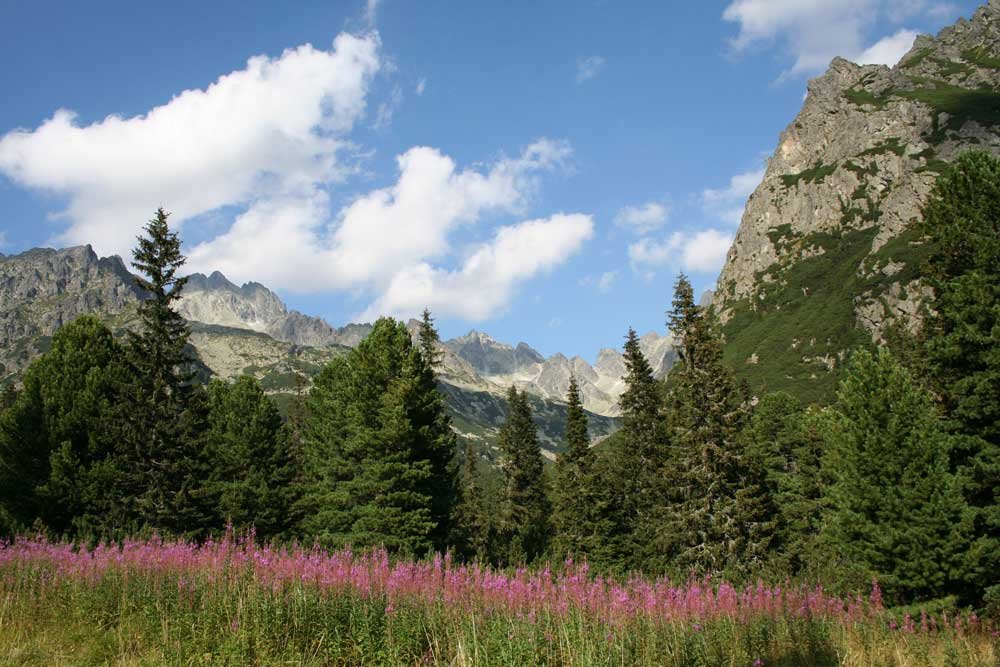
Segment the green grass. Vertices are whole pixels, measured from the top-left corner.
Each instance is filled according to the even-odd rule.
[[[907,144],[901,143],[899,138],[891,138],[875,146],[860,153],[858,157],[880,155],[892,153],[898,156],[904,156]]]
[[[29,667],[119,665],[123,666],[270,665],[369,667],[396,665],[465,667],[578,666],[751,667],[833,667],[837,665],[883,665],[887,667],[995,667],[1000,652],[986,634],[892,632],[874,623],[841,624],[787,614],[778,618],[716,619],[703,624],[642,619],[603,624],[580,610],[563,615],[546,612],[530,616],[484,612],[457,601],[428,602],[364,597],[349,591],[322,592],[302,583],[271,591],[248,576],[228,576],[222,571],[215,579],[177,575],[120,574],[92,583],[76,580],[52,581],[20,574],[0,578],[0,666]]]
[[[899,64],[899,67],[904,68],[909,68],[917,66],[919,64],[933,53],[933,48],[923,48],[916,53],[904,62]]]
[[[924,103],[938,113],[947,113],[950,117],[942,130],[960,130],[969,120],[988,127],[1000,124],[1000,93],[994,90],[978,89],[970,89],[947,85],[938,85],[937,87],[895,92],[894,95]]]
[[[785,175],[781,177],[784,185],[789,188],[797,186],[800,182],[811,183],[817,183],[822,181],[837,170],[838,165],[834,164],[824,165],[818,161],[814,167],[795,174]]]
[[[820,246],[826,250],[824,254],[795,262],[786,270],[777,274],[778,282],[765,286],[766,298],[756,300],[756,312],[744,301],[736,305],[733,318],[722,328],[726,338],[726,360],[757,392],[788,391],[801,397],[804,402],[825,404],[831,402],[841,369],[831,372],[818,363],[803,363],[803,356],[816,357],[832,355],[866,344],[870,340],[867,333],[856,326],[853,300],[866,286],[856,273],[861,261],[870,251],[875,229],[849,232],[843,235],[815,234],[801,239],[801,247]],[[747,359],[756,352],[759,364],[748,364]],[[800,341],[797,349],[792,346],[794,340]]]
[[[861,107],[866,106],[872,106],[878,109],[883,109],[888,104],[889,100],[886,96],[879,96],[863,89],[852,88],[846,91],[844,95],[848,100],[857,106]]]
[[[990,51],[981,47],[964,51],[962,54],[963,59],[972,64],[983,68],[992,69],[1000,69],[1000,58],[998,58]]]

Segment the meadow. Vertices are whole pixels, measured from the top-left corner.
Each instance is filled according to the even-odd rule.
[[[0,664],[7,665],[658,665],[696,666],[901,665],[1000,665],[1000,642],[992,624],[972,616],[905,614],[884,608],[877,583],[863,595],[837,597],[817,586],[757,584],[737,589],[727,583],[694,579],[681,583],[636,577],[621,581],[594,575],[584,563],[506,570],[453,562],[449,556],[414,561],[390,558],[384,550],[327,552],[318,548],[272,547],[230,535],[200,544],[155,539],[89,547],[25,537],[0,546]]]

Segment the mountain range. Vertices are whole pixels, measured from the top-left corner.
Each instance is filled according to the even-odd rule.
[[[921,35],[897,66],[859,65],[837,58],[826,73],[810,82],[802,110],[781,135],[760,185],[750,197],[709,305],[721,323],[727,361],[757,394],[780,389],[821,405],[830,401],[850,350],[884,340],[892,326],[918,329],[928,288],[921,277],[926,254],[916,222],[939,174],[963,151],[977,149],[1000,154],[1000,0],[992,0],[968,20],[962,20],[933,37]],[[219,378],[252,373],[279,401],[286,401],[332,357],[345,353],[367,335],[371,325],[358,323],[338,327],[288,308],[274,292],[255,282],[238,286],[217,273],[191,276],[179,309],[192,324],[192,345],[203,365]],[[477,330],[465,335],[442,342],[441,385],[461,436],[489,448],[504,417],[504,392],[512,383],[530,394],[544,447],[550,454],[559,448],[566,387],[571,373],[578,378],[595,439],[614,431],[625,366],[618,350],[601,349],[594,364],[560,354],[544,357],[526,343],[504,344]],[[0,255],[0,378],[10,382],[42,351],[57,327],[84,313],[98,314],[117,331],[133,325],[141,294],[120,257],[99,258],[88,245],[64,250],[36,249],[11,257]],[[671,336],[652,332],[642,337],[641,345],[659,377],[664,376],[676,358]]]

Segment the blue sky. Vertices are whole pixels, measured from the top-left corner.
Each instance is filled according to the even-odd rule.
[[[100,254],[126,254],[138,229],[158,204],[173,212],[194,270],[220,269],[235,281],[258,280],[279,292],[291,306],[338,324],[383,313],[406,317],[429,304],[447,338],[476,327],[510,343],[525,340],[546,354],[561,352],[593,360],[599,348],[619,346],[627,328],[662,331],[676,273],[687,271],[699,291],[713,286],[746,197],[759,180],[766,156],[802,104],[808,78],[820,74],[834,54],[860,61],[891,63],[903,55],[917,32],[933,32],[974,10],[978,3],[916,0],[729,0],[722,2],[359,2],[0,3],[0,85],[7,93],[0,114],[0,253],[90,242]]]

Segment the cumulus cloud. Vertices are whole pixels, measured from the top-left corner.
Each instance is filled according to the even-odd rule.
[[[662,226],[667,220],[669,211],[665,205],[655,202],[650,202],[639,206],[625,206],[617,213],[613,221],[616,226],[629,229],[638,234],[645,234]]]
[[[733,233],[712,229],[708,229],[695,232],[676,232],[661,241],[649,237],[641,239],[629,247],[629,257],[633,268],[636,272],[648,275],[663,267],[674,267],[692,272],[711,273],[720,270],[723,265],[733,238]]]
[[[590,216],[578,214],[558,214],[544,219],[531,220],[500,228],[493,240],[480,246],[455,270],[437,268],[425,262],[414,264],[396,273],[382,294],[358,319],[369,320],[382,314],[406,317],[418,312],[425,306],[441,317],[455,316],[474,321],[484,320],[503,311],[513,296],[513,291],[524,281],[561,264],[578,251],[593,234],[593,221]]]
[[[949,3],[926,0],[810,0],[733,0],[724,11],[723,19],[739,25],[739,33],[730,43],[735,53],[739,53],[757,45],[776,44],[791,55],[794,63],[782,74],[782,78],[815,73],[823,70],[835,56],[840,56],[857,62],[859,58],[867,57],[869,62],[885,63],[898,53],[906,38],[913,31],[905,30],[870,44],[869,35],[881,16],[897,23],[917,17],[940,20],[954,13],[957,9]]]
[[[327,52],[305,44],[273,58],[252,57],[245,68],[223,76],[205,89],[185,91],[143,115],[130,118],[114,116],[82,126],[72,112],[61,110],[35,130],[17,130],[0,138],[0,172],[19,185],[65,196],[69,204],[60,215],[67,226],[54,243],[92,243],[101,254],[128,254],[136,235],[159,203],[172,212],[172,227],[194,226],[222,213],[232,221],[229,228],[186,249],[191,271],[221,271],[235,281],[258,280],[276,289],[297,292],[346,291],[373,304],[364,313],[416,314],[426,304],[442,313],[478,319],[503,309],[523,281],[564,261],[592,234],[590,217],[567,215],[505,227],[463,261],[453,247],[455,233],[488,213],[522,217],[537,189],[540,174],[563,166],[572,154],[568,143],[541,138],[513,157],[501,156],[484,165],[462,169],[434,147],[416,146],[397,156],[398,177],[393,184],[358,195],[345,205],[332,205],[330,192],[356,170],[351,162],[362,150],[351,142],[350,133],[365,115],[375,74],[387,68],[376,33],[359,36],[341,33]],[[402,95],[397,85],[374,116],[375,127],[385,127]],[[408,286],[410,279],[442,294],[429,294]]]
[[[427,81],[426,77],[423,77],[418,80],[414,91],[417,96],[422,96],[425,91]]]
[[[493,274],[468,270],[453,275],[430,264],[452,254],[451,235],[460,227],[474,223],[486,212],[521,213],[537,186],[537,173],[556,168],[567,159],[571,151],[566,143],[542,139],[530,145],[519,157],[497,159],[487,170],[458,169],[453,160],[432,147],[414,147],[397,158],[399,177],[394,185],[366,193],[332,215],[327,195],[318,189],[309,196],[292,196],[259,203],[238,217],[228,232],[192,248],[188,259],[193,270],[220,270],[235,281],[255,279],[275,288],[299,292],[319,292],[335,290],[357,290],[384,295],[364,314],[400,314],[407,305],[405,285],[411,278],[454,294],[453,279],[469,280],[467,291],[494,291],[492,303],[502,303],[513,294],[513,285],[538,272],[527,265],[515,265],[505,281],[496,281]],[[480,305],[453,304],[436,310],[481,320]],[[577,243],[556,235],[546,241],[558,245],[546,251],[562,253],[567,250],[558,243]],[[424,305],[440,303],[435,297]],[[518,266],[527,273],[516,276]]]
[[[309,198],[318,186],[343,179],[346,169],[340,158],[348,146],[345,136],[364,113],[370,83],[381,65],[378,35],[340,34],[327,52],[307,45],[287,50],[277,58],[258,56],[249,59],[245,68],[220,77],[204,90],[188,90],[143,115],[127,118],[112,116],[88,125],[79,125],[75,113],[61,109],[35,130],[15,130],[0,138],[0,171],[18,184],[66,196],[69,203],[62,215],[70,225],[55,241],[64,244],[92,243],[101,252],[127,255],[133,239],[158,204],[173,211],[172,223],[177,226],[195,216],[221,207],[281,201],[293,193],[305,193]]]
[[[590,56],[577,59],[577,64],[576,83],[580,84],[588,80],[595,78],[604,68],[606,64],[606,60],[600,56]]]
[[[897,64],[910,49],[919,33],[911,30],[903,29],[893,35],[883,38],[857,56],[854,61],[860,64],[883,64],[891,67]]]
[[[705,189],[701,195],[702,207],[707,213],[716,217],[722,221],[735,226],[740,223],[747,200],[763,179],[765,172],[765,167],[760,168],[732,176],[727,187],[720,189]]]

